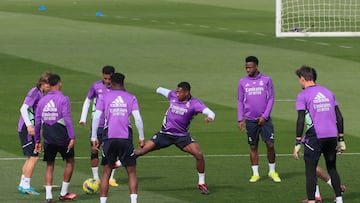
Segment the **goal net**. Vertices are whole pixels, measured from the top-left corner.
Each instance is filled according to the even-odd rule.
[[[279,37],[351,37],[360,36],[360,0],[276,0],[276,36]]]

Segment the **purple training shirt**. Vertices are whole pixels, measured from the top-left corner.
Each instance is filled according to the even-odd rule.
[[[168,95],[168,98],[170,105],[165,115],[162,126],[161,132],[169,134],[176,136],[185,136],[189,135],[189,127],[190,123],[194,116],[203,111],[206,107],[198,98],[192,97],[187,101],[179,101],[176,95],[176,90],[171,90]]]
[[[90,88],[88,93],[87,97],[89,100],[93,100],[92,112],[92,116],[96,109],[96,104],[97,100],[101,94],[105,93],[110,91],[111,87],[104,84],[103,80],[99,80],[99,81],[94,82]],[[102,117],[101,115],[100,120],[99,127],[104,127],[105,119],[104,121],[104,116],[102,113]]]
[[[238,109],[238,121],[243,121],[245,115],[247,120],[255,120],[259,117],[263,117],[267,120],[270,116],[274,102],[274,90],[271,78],[260,73],[255,77],[246,76],[240,79],[238,85],[238,99],[237,103]]]
[[[43,93],[42,92],[39,88],[35,87],[28,92],[24,100],[23,104],[25,104],[29,106],[28,112],[30,121],[32,121],[32,122],[34,126],[34,114],[38,104],[39,100],[43,97]],[[18,123],[18,132],[21,132],[24,124],[24,121],[21,115]],[[29,140],[29,137],[28,138]]]
[[[338,133],[335,108],[338,104],[333,93],[325,87],[319,85],[315,85],[306,88],[297,95],[296,102],[296,111],[303,110],[308,110],[314,126],[316,134],[319,139],[322,138],[337,137]]]
[[[135,96],[123,90],[113,90],[101,95],[98,100],[96,105],[96,109],[102,111],[105,118],[105,124],[108,128],[108,138],[118,138],[129,139],[129,127],[131,127],[130,118],[129,118],[133,110],[139,110],[138,102]]]
[[[40,141],[40,137],[41,125],[45,124],[52,125],[56,123],[60,123],[66,127],[69,139],[75,139],[75,135],[71,117],[71,105],[70,101],[68,97],[63,95],[62,91],[51,91],[39,101],[38,106],[36,110],[35,117],[35,141],[38,142]],[[44,141],[47,142],[47,140]]]

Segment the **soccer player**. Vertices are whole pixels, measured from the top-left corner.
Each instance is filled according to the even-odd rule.
[[[102,157],[103,173],[100,184],[100,203],[104,203],[107,201],[107,197],[109,186],[109,182],[111,170],[115,167],[115,164],[118,158],[123,166],[124,166],[128,175],[129,187],[131,203],[137,203],[137,189],[138,185],[136,173],[136,157],[134,154],[133,137],[130,119],[130,113],[134,118],[135,124],[138,131],[140,147],[144,145],[144,139],[143,124],[137,100],[135,96],[125,91],[124,86],[124,82],[125,76],[120,73],[114,73],[111,77],[111,91],[103,94],[99,97],[96,106],[96,111],[93,118],[92,127],[92,133],[91,140],[93,143],[93,151],[99,151],[99,142],[96,131],[99,125],[101,115],[104,114],[106,122],[104,127],[103,152]]]
[[[270,77],[263,74],[259,71],[258,66],[259,62],[257,57],[253,56],[248,56],[245,60],[245,68],[247,75],[239,80],[238,87],[238,99],[237,103],[238,111],[238,127],[242,132],[246,128],[248,143],[250,146],[250,156],[251,166],[253,174],[249,181],[253,183],[258,181],[260,177],[258,169],[259,164],[258,157],[258,146],[260,134],[266,145],[269,170],[268,175],[274,182],[281,182],[281,179],[275,169],[275,156],[276,158],[274,143],[274,129],[271,117],[270,117],[274,102],[274,90],[272,80]]]
[[[343,203],[340,178],[336,168],[336,152],[343,153],[346,148],[344,140],[343,118],[334,94],[326,88],[317,84],[316,83],[317,74],[314,68],[307,66],[302,66],[294,73],[298,76],[300,85],[303,90],[297,95],[296,102],[296,109],[298,113],[296,132],[296,142],[294,155],[296,159],[298,157],[297,153],[300,149],[305,120],[306,111],[308,111],[313,124],[313,128],[312,133],[307,133],[304,142],[304,156],[305,164],[306,184],[307,196],[310,203],[315,203],[316,177],[316,168],[322,152],[325,159],[327,170],[331,178],[332,185],[336,196],[336,203]]]
[[[190,93],[191,85],[187,82],[180,82],[177,86],[176,90],[171,90],[161,87],[157,88],[156,92],[168,98],[170,105],[163,120],[161,130],[154,135],[152,139],[146,142],[144,148],[139,148],[134,152],[138,156],[143,155],[153,150],[156,150],[167,147],[174,144],[183,151],[192,154],[196,160],[196,166],[198,173],[198,188],[202,194],[209,194],[209,191],[205,183],[205,163],[203,154],[197,142],[190,136],[189,127],[191,121],[196,114],[201,113],[206,115],[205,122],[208,123],[213,121],[215,117],[215,113],[211,110],[198,99],[192,96]]]
[[[56,154],[60,153],[63,159],[66,160],[66,165],[64,171],[62,185],[59,200],[72,200],[76,199],[76,194],[68,192],[68,189],[73,171],[74,167],[74,153],[75,135],[71,118],[71,104],[69,98],[60,91],[62,85],[60,76],[56,74],[51,74],[48,79],[50,90],[47,95],[40,100],[36,109],[35,118],[35,133],[36,149],[39,154],[41,151],[41,133],[44,139],[43,146],[44,144],[44,161],[46,161],[45,181],[46,195],[46,203],[53,203],[52,188],[53,176]]]
[[[95,110],[96,102],[99,96],[104,93],[110,91],[110,79],[111,75],[115,72],[115,67],[106,65],[102,69],[102,80],[97,81],[93,83],[89,90],[82,107],[82,111],[80,121],[80,125],[85,126],[86,122],[87,114],[92,100],[92,117]],[[91,164],[92,173],[94,179],[99,180],[98,166],[99,160],[98,156],[98,151],[91,150],[91,156],[90,154]],[[100,146],[101,146],[104,124],[104,120],[103,116],[100,120],[99,128],[96,130],[98,138],[100,142]],[[109,181],[110,185],[115,187],[119,185],[114,178],[115,169],[112,169],[111,177]],[[90,127],[90,137],[91,135],[91,125]],[[92,143],[89,144],[92,145]]]
[[[38,154],[35,150],[34,131],[34,114],[38,103],[41,98],[48,92],[49,88],[48,79],[50,72],[45,72],[41,74],[41,75],[35,87],[30,90],[27,94],[23,103],[20,109],[21,114],[18,125],[18,131],[22,148],[24,154],[27,158],[22,168],[22,173],[19,186],[18,187],[18,191],[23,194],[40,195],[30,185],[32,175],[38,160],[39,159]]]
[[[305,143],[306,137],[307,136],[314,136],[313,134],[315,133],[312,120],[310,116],[308,111],[306,111],[305,114],[305,126],[306,128],[305,135],[300,142]],[[316,176],[322,180],[326,183],[331,187],[332,187],[331,179],[328,173],[327,173],[319,166],[317,166],[316,169]],[[317,203],[321,203],[322,202],[322,198],[320,192],[320,190],[318,184],[316,184],[315,197],[315,199]],[[294,156],[297,160],[299,157],[299,151],[301,147],[300,143],[294,146]],[[341,185],[341,188],[343,194],[346,190],[346,186],[345,185]],[[302,203],[308,203],[309,200],[307,199],[305,200],[303,200]]]

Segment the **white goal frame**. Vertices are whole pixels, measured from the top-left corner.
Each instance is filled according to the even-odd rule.
[[[332,0],[333,2],[329,0],[276,0],[276,8],[275,29],[276,37],[360,37],[360,0]],[[283,9],[284,5],[289,2],[295,4],[305,2],[314,3],[314,9],[317,6],[319,10],[307,10],[304,8],[298,7],[290,11],[284,11]],[[345,2],[353,3],[353,6],[347,6],[341,7],[337,10],[335,10],[334,2],[340,3]],[[336,23],[336,28],[333,27],[328,30],[324,27],[318,28],[324,24],[332,24],[332,25]],[[315,5],[316,1],[327,5],[322,7]],[[337,22],[333,22],[327,21],[329,16]],[[349,25],[350,23],[352,27],[345,27],[345,25]],[[341,16],[336,13],[333,12],[341,12]],[[284,19],[289,15],[289,19]],[[310,18],[314,22],[309,22]],[[347,9],[351,9],[349,13]],[[308,20],[308,22],[304,21]]]

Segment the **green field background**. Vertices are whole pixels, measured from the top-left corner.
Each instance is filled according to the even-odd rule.
[[[216,121],[210,124],[204,124],[202,115],[196,118],[191,127],[192,135],[200,144],[207,157],[207,182],[213,194],[208,197],[200,196],[194,188],[197,180],[192,157],[173,158],[155,158],[159,156],[177,156],[185,155],[174,147],[154,152],[139,160],[139,199],[143,202],[299,202],[305,195],[304,170],[302,161],[294,161],[291,156],[294,141],[296,113],[294,104],[296,96],[300,89],[294,71],[303,64],[315,67],[318,72],[318,83],[329,87],[336,95],[345,120],[345,131],[348,154],[339,159],[339,170],[349,190],[345,197],[346,202],[360,202],[359,184],[354,177],[360,168],[359,159],[360,129],[356,127],[358,123],[360,96],[358,84],[360,76],[360,38],[275,38],[275,1],[267,0],[135,0],[1,0],[0,5],[0,113],[0,130],[3,140],[0,144],[0,158],[18,158],[22,155],[16,130],[19,116],[19,109],[26,93],[35,83],[41,72],[48,70],[60,74],[63,81],[63,92],[72,100],[72,113],[77,137],[76,154],[80,157],[88,157],[88,128],[77,125],[80,115],[82,103],[92,82],[101,79],[101,67],[110,64],[126,75],[126,89],[138,97],[145,128],[145,137],[149,138],[158,130],[167,105],[166,99],[156,94],[155,89],[160,86],[172,89],[181,81],[189,81],[192,85],[192,94],[201,99],[216,113]],[[279,185],[266,180],[254,185],[247,183],[250,172],[247,154],[248,150],[245,133],[237,130],[236,111],[236,89],[239,78],[245,75],[244,58],[249,55],[257,55],[260,61],[260,71],[272,77],[275,86],[276,100],[272,114],[274,120],[279,172],[284,181]],[[43,199],[44,192],[38,197],[21,196],[15,191],[23,160],[0,161],[2,167],[1,174],[11,186],[0,187],[11,195],[0,197],[4,202],[37,202]],[[87,158],[79,159],[73,184],[76,192],[81,193],[80,183],[91,174]],[[125,173],[121,172],[118,177],[121,183],[121,193],[111,193],[115,199],[121,197],[121,202],[128,202]],[[33,182],[38,189],[42,184],[43,163],[39,163]],[[96,202],[98,197],[81,195],[77,201]],[[332,201],[331,190],[322,183],[328,202]],[[261,172],[266,175],[266,159],[262,157]],[[60,177],[63,164],[59,161],[57,173]],[[41,5],[47,6],[45,11],[39,11]],[[99,10],[104,14],[100,17],[95,15]],[[259,152],[265,153],[264,145]]]

